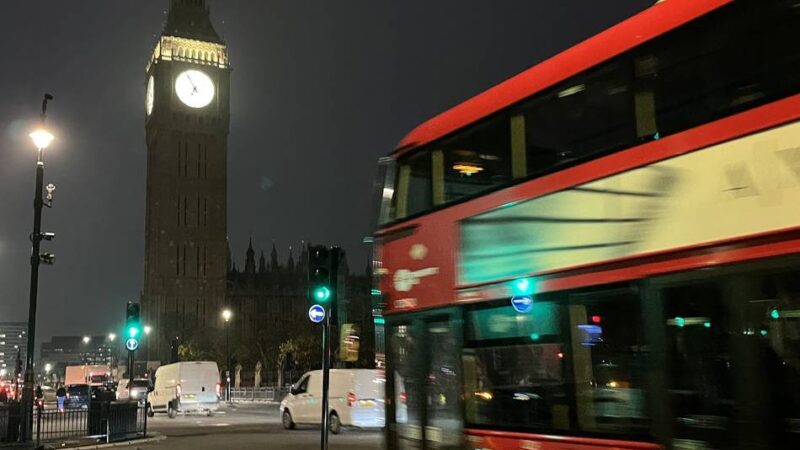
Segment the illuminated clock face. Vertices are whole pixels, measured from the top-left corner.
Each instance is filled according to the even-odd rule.
[[[213,100],[215,93],[215,88],[212,79],[204,73],[198,70],[191,69],[183,72],[176,78],[175,85],[176,94],[183,103],[192,108],[202,108],[206,106]]]
[[[154,104],[154,77],[150,76],[148,81],[146,93],[146,112],[148,116],[152,113],[153,108]]]

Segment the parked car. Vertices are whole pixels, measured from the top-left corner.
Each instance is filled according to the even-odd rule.
[[[135,400],[140,403],[144,403],[152,385],[149,379],[145,378],[140,379],[134,379],[129,391],[129,380],[127,379],[120,380],[116,389],[116,399],[119,401]]]
[[[383,371],[371,369],[332,369],[330,373],[329,389],[330,431],[337,435],[343,427],[350,426],[364,428],[383,427],[385,423],[384,410],[385,377]],[[316,370],[304,374],[292,387],[290,393],[281,401],[280,410],[284,429],[294,429],[296,424],[321,424],[322,371]]]
[[[90,388],[88,384],[74,384],[68,386],[66,400],[65,404],[66,408],[88,408],[90,394],[89,393]]]
[[[215,362],[180,362],[159,367],[156,372],[153,390],[147,396],[150,405],[147,413],[151,416],[157,412],[167,413],[170,418],[174,418],[178,412],[201,412],[210,415],[219,408],[220,380],[219,370]]]

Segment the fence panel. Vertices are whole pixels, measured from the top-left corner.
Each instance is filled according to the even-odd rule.
[[[138,437],[146,437],[147,418],[146,413],[146,407],[135,402],[92,402],[87,408],[45,409],[41,408],[36,410],[33,427],[33,436],[37,443],[51,441],[89,437],[100,438],[108,442],[130,439]]]
[[[80,408],[69,408],[67,409],[38,409],[35,413],[33,428],[33,435],[38,442],[70,438],[76,438],[88,436],[89,426],[89,413],[88,409]]]
[[[241,387],[239,388],[231,388],[231,401],[235,403],[246,402],[271,402],[280,401],[288,392],[288,388],[268,387],[261,387],[257,388],[251,387]]]

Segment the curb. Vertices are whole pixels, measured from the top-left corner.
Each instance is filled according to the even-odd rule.
[[[83,450],[104,449],[120,447],[159,442],[164,440],[168,437],[162,434],[153,433],[152,437],[112,443],[97,444],[75,447],[62,447],[69,450]],[[61,446],[56,448],[62,448]]]

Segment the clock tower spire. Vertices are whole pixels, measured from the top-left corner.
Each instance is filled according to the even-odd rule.
[[[147,150],[146,214],[144,280],[142,308],[146,322],[154,331],[148,338],[152,356],[164,360],[170,354],[168,345],[176,337],[186,339],[220,325],[219,312],[225,303],[227,198],[227,139],[229,131],[230,68],[226,45],[214,28],[206,0],[171,0],[166,23],[146,68],[145,130]]]

